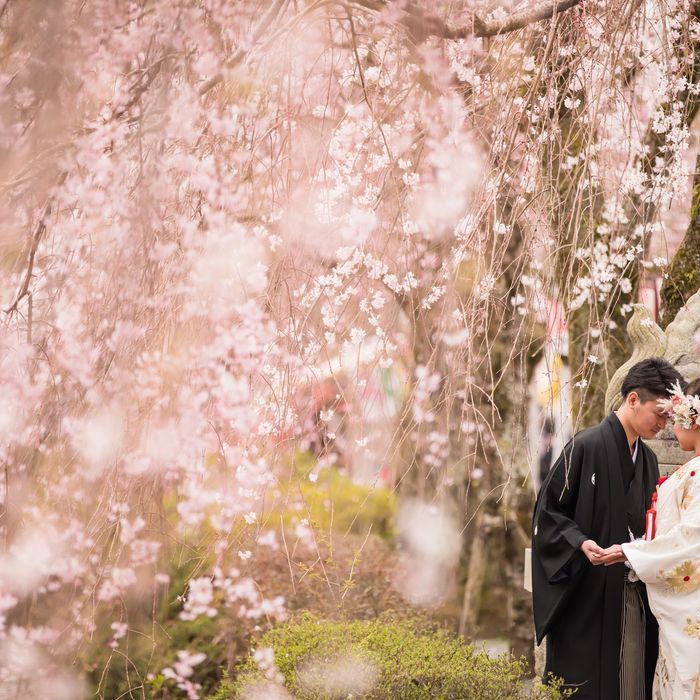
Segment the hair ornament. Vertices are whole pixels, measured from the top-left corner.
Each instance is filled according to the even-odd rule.
[[[700,398],[696,395],[686,395],[682,389],[679,382],[676,382],[673,387],[669,390],[670,396],[668,399],[659,399],[658,404],[663,411],[667,414],[672,421],[674,425],[679,426],[685,429],[690,429],[695,425],[700,425]]]

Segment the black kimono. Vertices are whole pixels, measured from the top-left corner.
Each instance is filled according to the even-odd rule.
[[[545,672],[564,679],[568,687],[577,687],[577,700],[618,700],[620,696],[620,660],[624,578],[627,568],[624,564],[593,566],[578,547],[589,538],[604,548],[630,540],[629,530],[636,536],[643,536],[645,512],[659,477],[657,458],[640,439],[634,464],[623,426],[613,412],[597,426],[580,432],[569,442],[544,481],[535,506],[532,556],[533,604],[538,645],[547,634],[547,660]],[[650,700],[658,646],[658,630],[643,593],[646,612],[646,650],[644,667],[638,671],[645,674],[647,692],[646,699]]]

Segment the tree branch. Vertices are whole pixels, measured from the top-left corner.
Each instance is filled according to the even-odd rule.
[[[551,18],[580,4],[582,0],[547,0],[532,7],[514,13],[502,20],[483,20],[475,13],[471,16],[471,21],[464,26],[453,29],[447,26],[443,20],[438,17],[426,14],[420,9],[411,4],[405,10],[405,16],[402,22],[408,29],[418,43],[430,36],[435,36],[447,39],[461,39],[471,37],[486,38],[515,31],[537,22]],[[366,7],[376,4],[356,0],[356,4]]]
[[[534,7],[514,13],[505,19],[486,21],[474,13],[469,24],[452,30],[440,17],[426,14],[421,9],[409,4],[403,11],[403,16],[400,22],[409,32],[416,43],[421,43],[431,36],[449,39],[457,39],[471,37],[486,38],[514,31],[536,22],[551,18],[580,4],[583,0],[552,0],[543,2]],[[309,14],[329,4],[335,4],[344,6],[349,15],[351,5],[376,12],[380,12],[387,7],[387,2],[380,0],[321,0],[305,10],[302,14]],[[254,32],[251,43],[255,44],[281,13],[288,0],[277,0],[267,13],[260,21]],[[229,70],[242,62],[248,53],[243,49],[239,49],[226,61],[225,66]],[[223,80],[223,73],[219,73],[204,83],[198,93],[203,96]]]
[[[13,303],[5,311],[9,314],[17,310],[19,303],[29,292],[29,286],[33,272],[34,261],[39,242],[46,228],[46,219],[50,213],[53,199],[50,199],[45,206],[40,217],[31,239],[28,263],[27,268],[23,282],[17,294]]]
[[[128,102],[112,115],[112,119],[118,119],[127,114],[132,107],[137,103],[140,98],[148,89],[158,75],[165,60],[171,56],[165,55],[159,59],[142,73],[137,79],[131,89],[133,92],[131,97]]]
[[[261,20],[254,32],[251,43],[255,44],[262,36],[281,12],[287,0],[277,0],[267,13]],[[223,80],[224,75],[220,72],[204,83],[199,92],[200,96],[204,95]],[[240,63],[246,57],[246,50],[240,49],[225,63],[226,69],[231,69]]]
[[[18,310],[18,306],[21,300],[29,294],[29,288],[33,272],[35,258],[39,243],[46,229],[46,221],[51,212],[54,197],[50,197],[43,210],[32,235],[30,246],[29,257],[26,271],[23,282],[12,304],[4,311],[8,314],[12,313]],[[68,173],[64,172],[60,176],[57,184],[60,186],[66,179]]]
[[[494,21],[484,22],[474,15],[474,36],[481,37],[489,37],[518,30],[526,26],[543,20],[550,19],[557,14],[564,12],[580,4],[582,0],[558,0],[558,2],[549,1],[541,3],[533,8],[514,13],[504,21]]]

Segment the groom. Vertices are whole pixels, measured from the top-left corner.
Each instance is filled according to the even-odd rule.
[[[658,398],[668,398],[668,391],[676,381],[686,384],[676,369],[662,358],[650,358],[633,365],[622,384],[623,405],[597,425],[575,435],[552,467],[538,495],[533,520],[532,552],[533,604],[538,645],[547,636],[545,675],[564,678],[564,688],[576,688],[578,700],[650,700],[658,647],[657,626],[648,606],[644,584],[629,581],[625,564],[601,566],[604,548],[644,535],[645,512],[659,477],[657,458],[639,438],[652,439],[666,424],[666,415],[657,407]]]

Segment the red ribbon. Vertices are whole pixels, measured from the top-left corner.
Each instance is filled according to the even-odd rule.
[[[646,511],[645,530],[644,540],[650,541],[654,539],[656,526],[656,508],[655,508],[657,497],[657,492],[655,491],[652,495],[650,508]],[[664,479],[667,477],[661,477]]]

